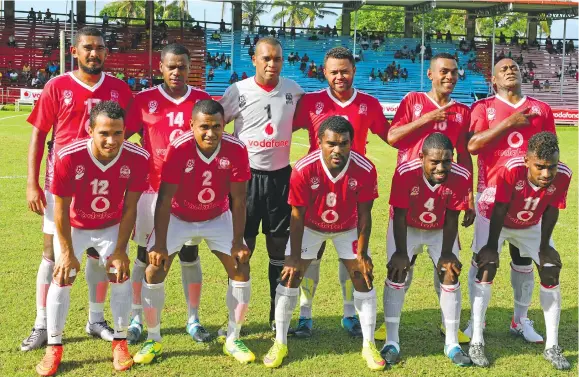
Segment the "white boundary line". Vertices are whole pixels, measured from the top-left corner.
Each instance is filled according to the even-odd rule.
[[[6,117],[2,118],[0,118],[0,122],[2,120],[14,118],[16,117],[30,115],[27,113],[23,113],[25,114],[20,114]]]

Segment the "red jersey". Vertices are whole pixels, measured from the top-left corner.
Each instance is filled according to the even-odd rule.
[[[190,122],[194,105],[200,100],[211,99],[208,93],[189,86],[185,95],[177,101],[164,92],[164,88],[160,85],[137,94],[127,113],[126,123],[129,134],[142,133],[142,146],[152,155],[150,177],[151,191],[158,192],[160,184],[162,165],[170,142],[191,129]]]
[[[382,107],[376,98],[365,93],[355,90],[349,101],[343,103],[336,99],[328,89],[306,94],[301,98],[294,116],[294,129],[306,128],[309,133],[310,147],[309,154],[318,148],[318,130],[324,120],[332,116],[342,116],[350,122],[354,129],[354,139],[352,143],[352,150],[360,154],[365,155],[367,140],[368,130],[375,134],[379,135],[385,139],[389,128],[389,123],[383,113]]]
[[[528,170],[524,162],[524,157],[510,159],[499,171],[497,181],[495,202],[509,203],[509,208],[504,221],[504,227],[518,229],[530,227],[539,223],[544,212],[549,205],[561,209],[566,208],[566,197],[572,175],[570,168],[561,162],[558,165],[557,175],[549,186],[545,188],[534,186],[528,179]],[[480,214],[490,220],[494,206],[494,202],[486,204]]]
[[[46,166],[45,187],[50,188],[54,168],[52,153],[57,151],[76,140],[88,138],[90,111],[94,105],[102,101],[111,100],[118,102],[122,108],[126,109],[132,98],[132,94],[128,85],[121,80],[102,72],[101,79],[94,86],[90,87],[75,77],[71,71],[51,79],[47,82],[32,112],[27,119],[29,123],[41,131],[47,133],[52,130],[52,149],[49,153]]]
[[[545,130],[556,134],[554,117],[550,106],[544,102],[525,96],[518,103],[514,105],[497,95],[476,101],[472,106],[470,132],[477,133],[488,129],[492,129],[515,112],[520,112],[527,108],[539,115],[530,119],[530,125],[518,128],[511,131],[480,152],[478,156],[478,180],[477,191],[481,193],[488,187],[495,187],[499,170],[511,158],[524,156],[527,151],[528,140],[534,135]]]
[[[408,226],[426,230],[442,229],[444,224],[446,211],[447,209],[459,211],[468,209],[468,194],[470,186],[470,172],[454,162],[445,182],[432,186],[425,178],[421,159],[417,159],[402,164],[397,168],[392,181],[392,188],[389,204],[394,207],[408,210],[406,220]]]
[[[301,206],[306,207],[305,224],[308,228],[324,232],[340,232],[349,230],[357,227],[357,203],[370,201],[378,198],[377,179],[377,173],[373,164],[366,158],[351,150],[349,158],[341,173],[337,177],[332,176],[322,158],[320,150],[311,153],[296,163],[290,179],[290,189],[288,203],[293,206]]]
[[[180,185],[172,201],[172,214],[187,222],[198,222],[210,220],[229,210],[229,195],[231,182],[244,182],[249,180],[251,176],[247,149],[241,141],[230,135],[224,133],[220,144],[212,156],[207,158],[198,150],[193,132],[189,131],[171,142],[162,168],[161,181],[167,183]]]
[[[425,125],[418,130],[404,138],[394,145],[398,150],[397,166],[405,162],[411,161],[419,157],[424,140],[431,134],[435,132],[439,132],[445,135],[449,138],[458,154],[468,154],[467,145],[467,135],[469,131],[470,119],[470,111],[469,107],[459,102],[455,102],[447,111],[456,113],[448,116],[447,121],[437,122],[431,122]],[[420,118],[422,115],[442,107],[424,92],[410,92],[403,98],[393,119],[391,129],[404,126]]]
[[[143,192],[149,185],[147,181],[149,154],[143,149],[131,143],[125,141],[116,157],[105,166],[93,156],[91,149],[93,140],[89,138],[74,142],[62,148],[56,155],[54,180],[51,188],[51,192],[61,197],[72,197],[70,220],[72,227],[82,229],[102,229],[118,224],[121,220],[125,195],[126,191]]]

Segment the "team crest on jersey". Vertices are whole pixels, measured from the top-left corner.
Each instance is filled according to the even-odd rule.
[[[524,187],[524,181],[522,180],[520,180],[516,183],[515,188],[517,191],[521,191]]]
[[[443,195],[447,196],[452,195],[452,191],[451,189],[447,187],[447,188],[444,189],[443,194]]]
[[[243,94],[238,97],[239,103],[239,108],[244,108],[247,102],[246,96]]]
[[[490,121],[494,120],[496,116],[496,110],[493,108],[487,108],[487,119]]]
[[[457,123],[462,124],[463,120],[463,117],[461,113],[456,113],[455,118],[457,122]]]
[[[316,111],[315,112],[316,115],[320,115],[323,111],[324,107],[324,103],[320,101],[321,102],[317,102],[315,106]]]
[[[71,103],[73,96],[73,92],[70,90],[64,90],[63,94],[64,98],[64,102],[67,106],[68,105]]]
[[[421,104],[415,104],[413,108],[415,117],[419,117],[420,116],[423,108],[423,105]]]
[[[82,178],[85,172],[85,167],[82,165],[77,165],[75,171],[75,179],[78,180]]]
[[[310,179],[311,189],[315,190],[319,188],[320,182],[319,177],[313,177]]]
[[[286,99],[286,104],[289,105],[293,105],[294,101],[293,103],[293,95],[290,93],[286,93],[285,97]]]
[[[364,103],[362,103],[361,105],[360,103],[359,110],[358,114],[365,115],[367,115],[367,105]]]
[[[151,114],[155,113],[158,107],[158,102],[154,100],[150,101],[149,101],[148,105],[149,109],[149,114]]]
[[[416,196],[419,195],[419,186],[414,186],[411,191],[410,195],[412,196]]]
[[[127,165],[123,165],[120,170],[120,178],[129,178],[131,173],[130,169]]]
[[[547,189],[547,195],[552,195],[556,190],[556,189],[555,185],[551,184]]]
[[[113,101],[118,102],[119,96],[119,95],[118,91],[114,90],[111,90],[110,94],[112,102]]]
[[[541,111],[539,107],[540,106],[534,105],[533,105],[530,112],[531,114],[535,114],[540,116],[541,115]]]
[[[189,159],[187,162],[185,170],[185,173],[188,173],[192,171],[194,167],[194,161],[193,159]]]
[[[348,182],[348,185],[350,189],[355,190],[357,187],[358,183],[356,179],[352,178],[350,178]]]
[[[231,166],[230,160],[226,157],[222,157],[219,161],[219,169],[229,169]]]

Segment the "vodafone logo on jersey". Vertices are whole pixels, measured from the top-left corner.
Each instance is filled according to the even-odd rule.
[[[507,139],[508,145],[512,148],[518,148],[523,144],[524,140],[524,139],[521,133],[517,131],[510,133]]]
[[[263,129],[262,131],[263,135],[267,138],[272,138],[276,130],[275,129],[274,125],[271,123],[267,123]]]

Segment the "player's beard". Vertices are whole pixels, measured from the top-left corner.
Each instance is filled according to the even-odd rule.
[[[80,62],[78,63],[81,70],[86,73],[92,75],[96,75],[100,74],[103,70],[103,66],[101,65],[97,67],[90,67],[81,63]]]

